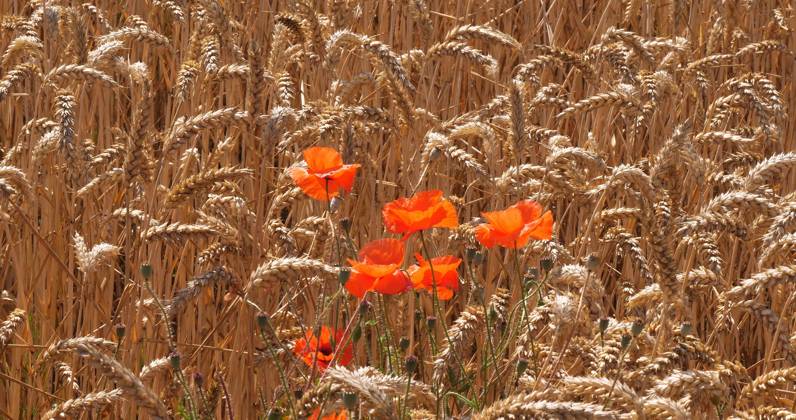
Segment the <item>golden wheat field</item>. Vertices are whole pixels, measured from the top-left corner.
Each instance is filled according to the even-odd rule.
[[[465,0],[124,0],[2,0],[0,12],[0,416],[15,419],[107,418],[244,419],[796,419],[796,45],[796,5],[790,0]]]

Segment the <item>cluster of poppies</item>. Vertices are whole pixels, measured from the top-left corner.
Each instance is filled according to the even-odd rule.
[[[362,246],[357,260],[347,259],[352,269],[344,287],[354,296],[361,299],[369,292],[391,295],[414,289],[433,293],[436,289],[436,297],[441,300],[451,299],[459,287],[457,271],[462,259],[449,255],[426,259],[415,253],[417,263],[403,270],[406,242],[413,233],[435,228],[454,228],[458,226],[458,217],[454,205],[444,198],[441,190],[420,191],[411,197],[400,198],[385,205],[381,211],[387,232],[403,235],[400,239],[386,238],[372,241]],[[475,239],[488,249],[497,246],[514,249],[523,248],[531,239],[542,240],[551,238],[553,225],[552,212],[543,210],[540,204],[531,200],[523,200],[503,210],[481,213],[486,222],[475,227]],[[304,163],[290,169],[289,174],[297,186],[311,198],[325,202],[339,195],[341,191],[351,192],[359,164],[344,164],[340,155],[335,149],[324,147],[312,147],[304,151]],[[343,333],[323,327],[318,338],[311,332],[295,343],[294,350],[308,365],[315,365],[323,371],[333,360],[335,343],[340,343]],[[344,349],[336,362],[344,366],[351,358],[350,349]]]

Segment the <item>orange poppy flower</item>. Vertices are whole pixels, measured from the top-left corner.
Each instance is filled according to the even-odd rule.
[[[404,242],[397,239],[388,238],[373,241],[365,245],[359,252],[359,261],[347,259],[352,268],[350,276],[345,285],[346,289],[356,297],[363,298],[367,291],[373,291],[383,294],[397,294],[403,292],[411,287],[411,283],[405,273],[399,270],[404,258]]]
[[[489,248],[499,245],[506,248],[520,248],[525,246],[531,238],[539,240],[552,238],[553,217],[549,210],[543,214],[541,204],[531,200],[523,200],[501,211],[485,212],[481,214],[488,221],[476,227],[475,232],[476,239],[482,244]]]
[[[344,165],[341,156],[336,150],[326,147],[312,147],[305,150],[303,154],[306,167],[300,166],[294,166],[287,171],[297,186],[306,194],[315,200],[326,201],[338,195],[340,189],[350,192],[352,188],[354,180],[359,164],[352,164]]]
[[[385,225],[388,231],[395,233],[403,233],[406,237],[417,231],[436,227],[453,228],[458,226],[456,211],[451,202],[442,198],[442,191],[436,190],[430,190],[417,193],[412,198],[400,198],[385,205],[382,211]]]
[[[436,285],[437,295],[440,300],[448,300],[452,298],[454,293],[459,287],[457,267],[461,264],[462,259],[452,256],[447,256],[432,258],[430,263],[423,259],[421,255],[415,254],[418,264],[409,267],[409,271],[414,289],[425,289],[428,293],[433,293],[434,287],[434,280],[436,280]],[[433,264],[433,277],[431,268]]]
[[[347,420],[347,414],[346,410],[341,410],[340,412],[334,413],[321,417],[320,416],[321,412],[318,406],[312,413],[308,420]]]
[[[342,342],[343,336],[343,330],[334,330],[322,325],[319,338],[311,331],[307,331],[305,337],[297,340],[294,344],[293,352],[304,361],[311,368],[315,362],[319,370],[323,371],[328,368],[333,359],[336,350],[336,346]],[[353,348],[350,344],[343,349],[337,359],[337,364],[344,366],[349,364],[353,357]]]

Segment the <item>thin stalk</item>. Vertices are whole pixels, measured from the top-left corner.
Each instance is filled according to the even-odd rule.
[[[403,399],[403,406],[402,406],[400,419],[402,420],[406,417],[406,413],[408,406],[409,401],[408,403],[409,394],[411,386],[412,379],[412,375],[407,373],[408,378]]]
[[[295,408],[289,386],[289,383],[285,375],[285,373],[274,349],[262,328],[257,328],[265,345],[271,357],[278,372],[281,383],[288,401],[288,404],[293,418],[297,418]],[[275,332],[271,326],[270,321],[266,321],[266,326],[269,330],[270,335],[276,338]],[[313,359],[317,360],[317,350]]]
[[[183,390],[186,402],[187,402],[191,417],[191,419],[195,419],[198,417],[195,405],[186,381],[182,373],[181,369],[175,369],[175,373],[178,382],[181,386]]]

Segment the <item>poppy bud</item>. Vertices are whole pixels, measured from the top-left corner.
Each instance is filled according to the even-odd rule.
[[[692,329],[692,326],[690,322],[684,322],[681,326],[680,331],[681,335],[686,336],[690,334]]]
[[[634,321],[631,327],[631,332],[634,337],[639,335],[642,332],[643,328],[643,323],[639,320],[635,320],[637,321]]]
[[[488,317],[490,321],[491,322],[495,322],[493,321],[497,318],[498,314],[495,308],[493,307],[491,307],[489,308]]]
[[[527,369],[529,364],[528,360],[524,358],[519,358],[517,362],[516,369],[517,376],[518,378],[522,376]]]
[[[149,263],[145,263],[140,266],[140,272],[142,276],[146,279],[148,279],[152,277],[153,271],[152,267]]]
[[[473,262],[472,260],[473,265],[478,265],[482,263],[483,263],[484,259],[485,258],[483,253],[481,252],[476,252],[473,258]]]
[[[356,325],[353,330],[352,335],[352,339],[354,343],[358,342],[361,337],[362,333],[362,330],[360,325]]]
[[[592,254],[587,257],[586,262],[586,267],[589,271],[593,271],[597,269],[599,265],[599,258],[594,254]]]
[[[126,328],[125,324],[121,323],[119,323],[115,325],[115,333],[118,340],[120,340],[124,338],[126,334]]]
[[[621,346],[623,350],[628,348],[629,345],[632,339],[632,338],[630,335],[626,334],[621,337]]]
[[[265,331],[269,322],[269,316],[267,313],[263,312],[259,312],[256,317],[257,323],[260,330]]]
[[[337,211],[340,207],[342,203],[342,199],[340,199],[340,198],[336,196],[331,199],[329,206],[332,213],[336,213]]]
[[[350,277],[351,273],[350,269],[346,268],[341,268],[338,274],[338,279],[341,285],[344,287]]]
[[[411,375],[415,373],[417,369],[418,361],[417,357],[413,355],[409,356],[405,359],[405,368],[408,374]]]
[[[172,369],[176,371],[180,371],[181,367],[181,358],[180,354],[175,351],[175,352],[170,353],[169,357],[169,361],[172,368]]]
[[[339,223],[342,228],[346,233],[350,232],[351,225],[351,220],[348,218],[342,218]]]
[[[202,388],[202,387],[204,383],[204,379],[203,375],[199,372],[195,372],[193,376],[194,383],[195,383],[198,388]]]
[[[346,393],[343,393],[342,398],[345,407],[350,411],[355,411],[358,405],[358,397],[356,393]]]
[[[410,345],[410,341],[408,338],[404,337],[402,337],[399,341],[399,346],[402,351],[406,351],[409,347]]]
[[[599,329],[601,333],[604,333],[607,329],[609,325],[609,319],[607,318],[601,318],[599,321]]]
[[[465,259],[470,263],[472,262],[477,252],[477,250],[473,248],[466,248],[465,253]]]
[[[437,318],[433,316],[429,316],[426,318],[426,322],[429,329],[432,330],[435,328],[437,320]]]
[[[541,267],[543,271],[547,272],[551,270],[553,266],[553,262],[550,258],[545,258],[540,261],[540,267]]]
[[[359,314],[360,316],[364,317],[368,312],[371,306],[371,305],[368,301],[362,300],[364,301],[361,301],[358,308]]]
[[[281,420],[282,418],[282,414],[280,410],[276,408],[275,408],[273,409],[272,409],[267,418],[269,420]]]

